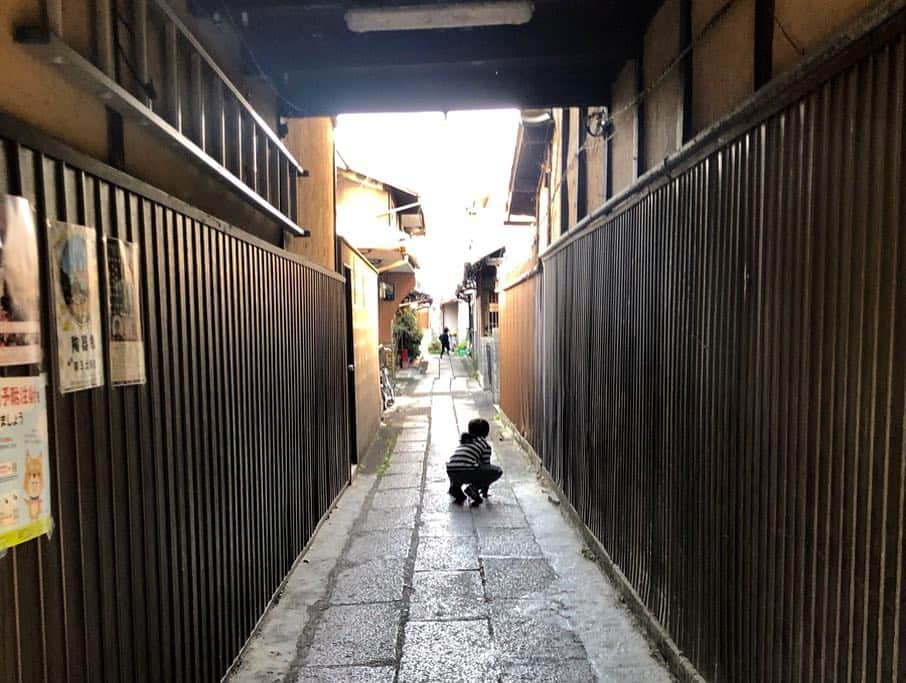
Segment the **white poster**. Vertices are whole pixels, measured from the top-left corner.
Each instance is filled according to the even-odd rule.
[[[111,238],[106,243],[109,282],[108,299],[110,326],[110,368],[111,384],[116,385],[141,384],[145,382],[144,349],[141,322],[139,272],[139,249],[138,244]]]
[[[45,389],[46,381],[43,375],[39,377],[0,378],[0,552],[49,532],[52,527],[46,403]]]
[[[30,203],[23,197],[0,195],[0,366],[41,364],[42,354],[40,335],[39,278],[37,238],[35,219]]]
[[[54,315],[57,334],[60,390],[64,393],[101,386],[104,382],[103,353],[98,279],[96,234],[93,228],[51,220],[49,233],[54,305]]]

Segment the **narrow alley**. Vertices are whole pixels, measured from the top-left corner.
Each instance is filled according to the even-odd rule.
[[[0,683],[380,682],[906,682],[906,0],[10,0],[0,3],[0,674]],[[446,467],[452,455],[453,480],[467,487],[469,504],[452,499]]]
[[[580,535],[562,515],[556,499],[542,486],[530,461],[495,417],[494,407],[469,375],[466,360],[433,359],[425,376],[411,375],[396,411],[390,414],[376,455],[366,467],[377,471],[357,476],[297,564],[241,656],[233,675],[233,681],[491,681],[670,681],[670,677],[597,566],[586,555]],[[448,495],[445,463],[464,426],[475,416],[491,420],[495,458],[506,472],[482,506],[456,505]]]

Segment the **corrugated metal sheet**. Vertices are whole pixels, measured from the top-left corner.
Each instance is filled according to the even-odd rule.
[[[75,153],[45,154],[57,144],[23,146],[13,124],[4,118],[0,151],[0,192],[25,195],[37,207],[39,219],[56,218],[93,226],[102,234],[137,241],[142,248],[142,298],[148,380],[145,386],[99,389],[61,396],[57,391],[53,347],[45,353],[49,378],[53,515],[57,525],[53,538],[27,543],[0,560],[0,681],[120,680],[214,680],[224,674],[278,586],[350,474],[346,430],[345,347],[343,280],[224,226],[107,168],[87,172]],[[45,318],[45,345],[54,342]],[[23,128],[23,136],[34,142],[37,136]]]
[[[802,680],[901,680],[906,674],[904,537],[906,533],[906,461],[904,457],[904,375],[906,371],[906,312],[904,92],[906,88],[906,42],[901,32],[790,105],[719,147],[702,161],[545,257],[543,276],[541,382],[542,461],[647,606],[706,679],[733,681]],[[516,330],[532,307],[522,292],[509,299],[503,329]],[[522,406],[510,395],[504,407],[528,430]],[[512,334],[502,338],[510,358]],[[520,357],[513,369],[532,364]]]

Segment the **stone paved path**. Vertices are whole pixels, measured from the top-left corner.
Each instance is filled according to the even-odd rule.
[[[505,469],[505,477],[491,488],[491,496],[481,507],[458,506],[449,499],[444,464],[468,420],[480,415],[491,421],[496,413],[461,366],[434,360],[428,372],[400,398],[398,409],[387,418],[396,437],[379,472],[358,476],[287,581],[279,600],[268,612],[231,677],[236,681],[450,682],[519,681],[572,682],[603,681],[671,681],[599,569],[583,556],[581,540],[543,490],[523,453],[492,423],[496,459]]]

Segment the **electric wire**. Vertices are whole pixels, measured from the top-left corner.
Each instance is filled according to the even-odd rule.
[[[592,135],[592,141],[588,141],[584,144],[572,155],[565,168],[561,170],[559,181],[551,191],[548,206],[548,216],[550,216],[555,202],[563,185],[568,179],[569,174],[581,155],[597,148],[613,139],[616,134],[616,120],[637,109],[642,102],[663,83],[673,70],[679,66],[702,40],[720,21],[739,0],[725,0],[698,32],[670,63],[650,84],[628,103],[612,113],[608,113],[608,118],[599,123],[600,135]],[[607,132],[607,137],[601,137]]]

